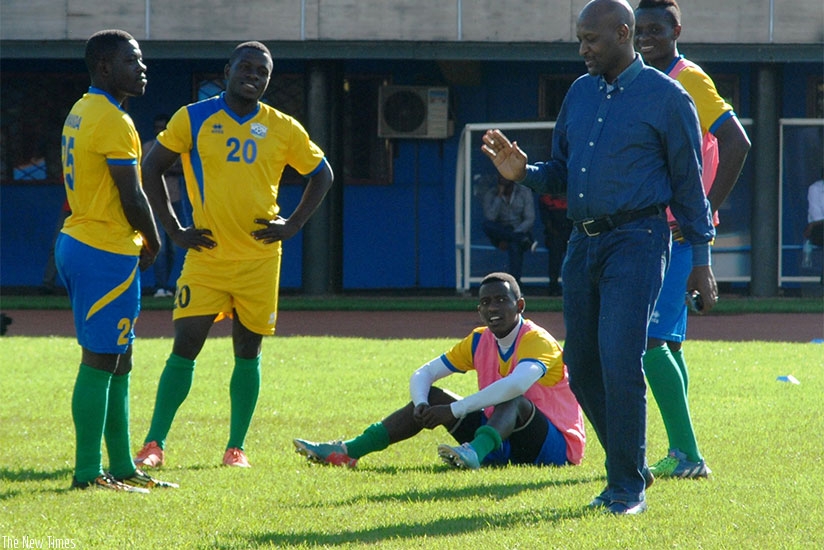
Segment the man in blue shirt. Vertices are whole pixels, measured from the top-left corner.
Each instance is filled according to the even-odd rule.
[[[634,14],[625,0],[591,0],[580,13],[576,33],[588,73],[576,80],[568,91],[554,130],[551,160],[529,165],[527,155],[497,129],[484,134],[482,149],[503,176],[542,193],[567,193],[569,217],[575,222],[563,269],[565,322],[566,326],[565,359],[569,369],[571,386],[606,452],[607,488],[589,504],[616,514],[636,514],[646,510],[645,489],[654,480],[646,465],[646,389],[642,366],[648,324],[670,257],[670,231],[663,211],[668,205],[681,226],[683,235],[693,246],[693,269],[685,290],[699,290],[708,312],[717,300],[717,287],[710,265],[710,242],[715,234],[701,182],[701,135],[694,105],[684,89],[655,69],[645,66],[633,46]]]

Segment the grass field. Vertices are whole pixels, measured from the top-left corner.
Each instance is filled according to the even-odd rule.
[[[714,473],[708,481],[658,480],[648,493],[649,511],[640,517],[613,518],[583,507],[604,486],[603,453],[592,432],[583,465],[563,468],[515,467],[468,472],[450,470],[436,459],[436,444],[450,440],[443,430],[432,431],[362,459],[356,471],[308,464],[292,451],[291,438],[328,439],[352,436],[406,401],[408,376],[416,366],[442,352],[454,342],[441,339],[389,341],[314,337],[270,338],[264,342],[263,390],[246,447],[254,468],[240,471],[219,466],[228,434],[228,383],[231,370],[231,342],[225,338],[210,339],[199,359],[192,392],[180,411],[167,443],[168,465],[156,475],[181,484],[181,488],[138,495],[69,491],[75,444],[69,404],[80,353],[73,338],[0,338],[0,537],[4,549],[29,544],[55,548],[246,548],[252,547],[427,548],[824,548],[822,435],[824,428],[824,361],[820,344],[691,342],[685,347],[691,371],[691,405],[701,447]],[[171,344],[169,339],[143,339],[136,342],[131,401],[133,447],[138,448],[148,427],[158,379]],[[651,462],[666,453],[666,437],[654,402],[650,403],[649,441]],[[465,394],[473,390],[475,380],[470,375],[448,377],[441,385]],[[794,374],[800,385],[775,381],[778,375]]]

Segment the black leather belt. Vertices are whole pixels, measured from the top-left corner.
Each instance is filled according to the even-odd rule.
[[[653,205],[638,210],[622,212],[609,216],[605,216],[597,218],[592,218],[574,222],[574,227],[582,231],[587,235],[592,237],[611,230],[629,222],[643,218],[663,214],[665,207],[658,205]]]

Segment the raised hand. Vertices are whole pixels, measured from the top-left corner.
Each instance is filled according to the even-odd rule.
[[[499,129],[495,129],[486,131],[482,138],[483,144],[480,150],[491,160],[498,171],[503,177],[511,181],[517,182],[523,180],[526,174],[526,166],[528,158],[525,152],[518,147],[517,142],[511,142]]]

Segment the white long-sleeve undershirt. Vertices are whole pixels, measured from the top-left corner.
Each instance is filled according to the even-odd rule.
[[[481,390],[451,404],[452,413],[457,418],[464,416],[469,413],[510,400],[525,393],[533,384],[545,374],[546,368],[542,363],[536,360],[525,360],[518,363],[512,373]],[[412,401],[416,406],[422,403],[428,403],[428,395],[433,382],[455,373],[451,370],[440,356],[428,362],[415,371],[410,380],[410,393]],[[518,333],[514,332],[499,341],[499,346]],[[514,337],[508,346],[501,346],[504,351],[514,343]]]

